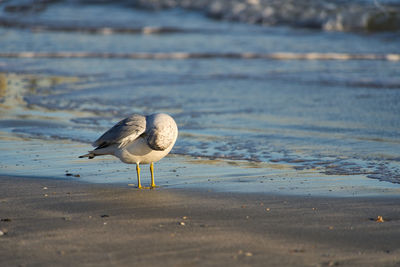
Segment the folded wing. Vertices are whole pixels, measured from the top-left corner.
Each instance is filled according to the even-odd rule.
[[[134,114],[129,117],[124,119],[119,122],[106,132],[92,144],[97,149],[103,148],[113,144],[118,144],[119,147],[122,147],[136,139],[146,131],[146,118],[143,116],[138,114]]]

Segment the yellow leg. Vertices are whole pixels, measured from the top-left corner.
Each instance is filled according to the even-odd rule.
[[[151,178],[151,182],[150,189],[152,189],[156,187],[154,180],[154,166],[153,161],[150,165]]]
[[[137,176],[138,184],[138,189],[142,189],[141,183],[140,180],[140,168],[138,162],[136,165]]]

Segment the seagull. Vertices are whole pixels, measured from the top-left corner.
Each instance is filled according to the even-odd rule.
[[[136,164],[136,168],[138,184],[137,188],[142,189],[140,178],[140,164],[150,164],[151,180],[150,190],[156,187],[154,180],[154,163],[165,157],[170,152],[176,141],[178,134],[178,129],[176,123],[172,117],[167,114],[161,113],[157,113],[151,115],[145,116],[138,114],[134,114],[122,120],[107,131],[92,144],[96,148],[87,154],[80,156],[79,158],[87,158],[92,159],[97,156],[108,155],[112,155],[118,158],[123,162],[129,164]]]

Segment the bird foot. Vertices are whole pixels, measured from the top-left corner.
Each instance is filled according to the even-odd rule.
[[[155,185],[145,186],[140,186],[142,185],[137,186],[137,189],[153,189],[161,187],[159,186],[158,186],[154,184]]]

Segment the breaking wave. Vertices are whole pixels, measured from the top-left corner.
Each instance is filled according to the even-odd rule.
[[[338,0],[204,0],[200,1],[196,0],[121,0],[115,1],[99,0],[65,0],[64,2],[82,4],[105,4],[116,3],[130,7],[154,9],[181,8],[200,11],[212,18],[272,26],[277,25],[284,25],[295,27],[318,29],[330,31],[371,32],[400,31],[400,2],[392,0],[354,0],[350,1]],[[48,5],[61,2],[57,0],[34,0],[20,1],[0,1],[0,11],[7,14],[30,13],[38,13],[44,11]],[[96,32],[104,30],[85,28],[90,32]],[[54,27],[45,26],[47,30],[54,30]],[[119,28],[119,32],[125,32],[129,30]]]
[[[137,0],[136,4],[142,7],[159,9],[176,7],[201,10],[205,12],[208,16],[217,19],[221,19],[268,25],[287,25],[295,27],[300,27],[320,29],[328,31],[366,31],[370,32],[389,31],[400,31],[400,3],[389,1],[353,1],[331,0],[235,0],[206,0],[202,1],[190,0]]]

